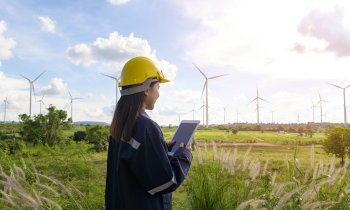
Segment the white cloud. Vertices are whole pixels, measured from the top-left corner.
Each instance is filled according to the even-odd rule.
[[[175,106],[171,106],[161,107],[159,110],[159,114],[165,116],[176,115],[181,114],[179,115],[185,114],[189,112],[187,109],[177,105]]]
[[[89,93],[87,94],[87,98],[93,98],[93,94]]]
[[[55,28],[56,21],[51,20],[47,15],[47,17],[39,16],[38,15],[38,19],[41,20],[42,27],[41,30],[45,32],[53,33],[54,34],[56,33]]]
[[[131,0],[107,0],[107,2],[108,2],[115,5],[120,4],[125,4]]]
[[[7,38],[7,39],[1,34],[6,31],[7,27],[7,23],[3,20],[1,20],[0,23],[0,59],[9,59],[13,57],[13,55],[11,51],[11,48],[13,48],[16,46],[16,42],[11,38]],[[1,66],[1,61],[0,63],[0,68]]]
[[[84,110],[86,115],[88,115],[90,117],[104,117],[105,115],[102,109],[98,108],[91,109],[85,108]]]
[[[38,95],[46,93],[44,94],[46,95],[61,95],[67,92],[67,83],[63,83],[63,80],[60,78],[53,78],[47,86],[41,87],[39,92],[37,93]]]
[[[156,51],[151,49],[151,47],[148,43],[148,41],[140,38],[134,37],[133,33],[128,37],[124,37],[123,35],[119,35],[117,31],[109,34],[109,38],[105,39],[100,37],[95,40],[92,44],[88,45],[84,43],[83,44],[79,44],[73,47],[69,47],[66,51],[66,56],[73,64],[78,65],[82,64],[87,67],[100,61],[102,61],[103,66],[110,68],[112,65],[115,69],[120,70],[127,61],[132,58],[138,56],[144,56],[149,58],[153,60],[159,69],[163,71],[165,77],[171,80],[175,78],[177,69],[176,65],[171,64],[167,61],[163,60],[158,60],[156,55]]]

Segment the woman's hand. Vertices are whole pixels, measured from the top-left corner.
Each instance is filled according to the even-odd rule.
[[[170,141],[172,142],[167,142],[168,151],[170,152],[176,143],[176,141]]]
[[[186,148],[192,152],[192,149],[191,144],[193,143],[189,143],[189,144]],[[182,143],[181,142],[180,147],[185,147],[185,145],[186,144]]]

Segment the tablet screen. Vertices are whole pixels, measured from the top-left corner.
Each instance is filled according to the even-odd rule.
[[[176,141],[176,143],[172,149],[171,152],[175,152],[180,146],[181,143],[184,143],[186,146],[191,139],[191,137],[198,124],[198,123],[193,122],[195,123],[181,123],[175,134],[172,139],[172,141]]]

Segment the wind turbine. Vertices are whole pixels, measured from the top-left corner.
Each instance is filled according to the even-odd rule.
[[[36,102],[40,102],[40,115],[41,113],[41,104],[43,104],[46,108],[46,106],[43,101],[44,96],[45,92],[44,93],[41,100],[36,101]]]
[[[72,109],[73,105],[73,101],[76,100],[81,99],[83,98],[73,98],[69,91],[67,92],[70,94],[71,100],[70,105],[71,111],[71,115],[72,121],[73,123],[73,107]]]
[[[225,119],[226,109],[229,104],[225,107],[221,107],[224,109],[224,126],[225,124]]]
[[[46,72],[46,70],[38,76],[35,80],[31,81],[31,80],[27,78],[22,75],[19,76],[21,76],[29,81],[30,85],[30,103],[29,116],[31,116],[31,112],[32,98],[32,89],[34,93],[34,98],[35,96],[34,87],[34,83],[42,74]]]
[[[329,101],[323,100],[322,99],[319,93],[320,92],[318,92],[320,100],[316,105],[317,106],[320,102],[321,114],[321,125],[322,123],[322,101],[326,102],[330,102]]]
[[[273,110],[269,110],[272,114],[272,124],[273,122],[273,113],[278,110],[271,111]]]
[[[116,103],[117,105],[118,97],[118,86],[119,80],[120,78],[113,77],[108,75],[106,75],[102,73],[101,74],[107,77],[109,77],[115,80],[116,82]]]
[[[314,119],[314,108],[318,106],[314,105],[313,101],[312,101],[312,106],[310,107],[309,111],[311,108],[313,109],[313,122],[315,122],[315,119]],[[311,99],[312,100],[312,99]]]
[[[7,104],[11,106],[7,99],[7,95],[6,98],[3,103],[4,103],[4,124],[6,124],[6,106]]]
[[[257,112],[257,123],[259,126],[259,107],[260,109],[259,104],[259,100],[261,100],[269,103],[271,103],[259,97],[258,88],[257,86],[257,97],[247,105],[247,106],[256,100],[257,102],[257,110],[256,108]]]
[[[326,82],[328,84],[334,86],[343,90],[344,102],[344,127],[347,127],[347,123],[346,110],[346,104],[345,95],[345,91],[349,86],[350,88],[350,85],[346,86],[348,87],[343,88],[339,86],[331,84]]]
[[[180,116],[185,115],[183,114],[180,115],[178,112],[179,120],[179,127],[180,125]]]
[[[238,109],[236,115],[237,117],[237,124],[238,122],[238,115],[242,113],[238,113]]]
[[[208,80],[211,79],[217,78],[219,77],[229,75],[227,74],[221,75],[208,78],[205,75],[194,63],[195,66],[201,73],[205,78],[206,80],[204,84],[204,85],[201,98],[202,98],[204,91],[205,88],[206,90],[206,128],[208,128],[208,116],[209,118],[208,113]]]
[[[191,110],[193,113],[193,121],[194,119],[194,112],[198,113],[194,110],[195,106],[194,105],[193,110]]]
[[[326,113],[328,112],[325,112],[324,116],[325,118],[325,122],[327,122],[327,117]]]
[[[299,123],[299,116],[301,112],[297,113],[295,113],[298,117],[298,125]]]
[[[204,113],[204,109],[206,106],[204,104],[204,99],[203,101],[203,105],[196,111],[200,111],[198,110],[203,109],[203,128],[204,126],[204,115],[205,117]],[[209,108],[211,108],[210,106]]]

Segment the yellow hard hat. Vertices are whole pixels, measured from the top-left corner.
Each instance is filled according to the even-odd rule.
[[[169,82],[170,80],[165,79],[164,76],[161,71],[159,71],[154,62],[150,59],[146,57],[140,57],[142,56],[133,58],[126,63],[123,68],[121,74],[120,82],[119,83],[119,87],[127,86],[131,85],[140,84],[146,81],[146,79],[151,78],[156,78],[160,80],[159,82],[162,83]]]

